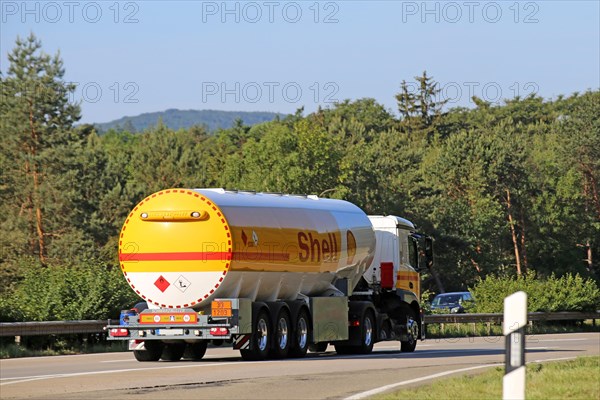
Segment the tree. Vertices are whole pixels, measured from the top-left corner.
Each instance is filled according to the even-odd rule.
[[[56,227],[49,209],[52,203],[51,197],[58,194],[52,187],[52,173],[56,164],[61,162],[64,156],[58,149],[76,139],[72,126],[80,117],[80,107],[70,101],[69,97],[76,87],[63,80],[65,69],[58,53],[52,57],[43,52],[41,42],[31,33],[27,39],[17,38],[15,47],[8,57],[10,65],[7,76],[1,80],[2,92],[0,104],[0,118],[3,139],[1,145],[3,175],[2,188],[2,225],[10,228],[1,242],[19,253],[35,254],[43,264],[47,256],[48,240]],[[14,245],[14,239],[21,243]]]
[[[401,84],[401,91],[395,96],[398,104],[398,109],[401,118],[402,126],[411,130],[427,130],[431,134],[431,129],[437,122],[442,113],[443,106],[449,101],[446,99],[442,99],[442,91],[437,82],[424,71],[422,75],[414,77],[416,81],[416,87],[414,87],[403,80]]]
[[[251,138],[244,144],[240,153],[233,154],[228,161],[227,173],[233,186],[242,189],[305,194],[317,194],[336,187],[337,183],[340,153],[339,141],[317,125],[306,119],[301,119],[294,122],[289,126],[284,122],[271,122],[259,139]]]
[[[575,179],[573,196],[579,205],[577,214],[579,224],[577,232],[578,240],[577,246],[584,249],[584,258],[587,271],[600,279],[600,272],[597,268],[598,262],[594,260],[594,252],[598,258],[598,250],[600,250],[600,112],[600,91],[592,92],[588,91],[582,95],[573,97],[571,110],[568,115],[563,115],[558,124],[561,129],[564,145],[562,152],[565,162]]]

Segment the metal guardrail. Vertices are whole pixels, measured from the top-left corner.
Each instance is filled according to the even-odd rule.
[[[117,325],[119,320],[97,320],[93,321],[55,321],[33,322],[0,322],[0,336],[17,336],[62,335],[85,333],[103,333],[105,325]],[[503,318],[503,314],[433,314],[429,315],[425,315],[425,324],[462,323],[489,322],[501,323]],[[590,319],[595,320],[600,319],[600,311],[585,312],[565,311],[559,312],[533,312],[528,314],[529,321],[550,321],[581,320]]]
[[[466,323],[489,322],[501,323],[503,319],[503,314],[489,313],[465,313],[461,314],[437,314],[425,315],[424,321],[426,324],[439,323]],[[600,319],[600,311],[592,312],[577,312],[567,311],[565,312],[534,312],[528,313],[528,321],[545,321],[568,320],[583,320],[590,319],[595,320]]]
[[[64,334],[75,334],[98,333],[102,333],[105,326],[109,324],[118,324],[119,320],[83,320],[79,321],[54,321],[32,322],[22,322],[0,323],[0,336],[30,336],[41,335]]]
[[[55,321],[33,322],[4,322],[0,323],[0,336],[28,336],[62,334],[73,334],[100,333],[104,332],[103,328],[107,325],[114,325],[119,324],[119,320],[85,320],[81,321]],[[462,314],[434,314],[425,316],[425,324],[442,323],[475,323],[480,322],[501,323],[503,318],[503,314],[487,313],[471,314],[466,313]],[[577,320],[584,320],[589,319],[596,320],[600,320],[600,311],[594,312],[536,312],[528,313],[528,321]]]

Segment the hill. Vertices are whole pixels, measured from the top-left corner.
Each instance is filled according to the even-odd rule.
[[[131,130],[132,126],[136,132],[138,132],[157,124],[160,118],[167,127],[176,130],[182,128],[188,128],[195,125],[205,125],[210,132],[221,128],[225,129],[233,126],[236,119],[241,119],[245,125],[252,125],[276,119],[278,117],[284,117],[284,114],[269,112],[248,112],[209,110],[187,110],[169,109],[162,112],[145,113],[135,116],[127,116],[105,123],[94,123],[99,132],[105,132],[111,129],[124,129]]]

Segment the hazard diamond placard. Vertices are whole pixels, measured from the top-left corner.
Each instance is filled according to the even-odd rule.
[[[155,286],[162,292],[164,292],[170,285],[170,283],[161,275],[154,283]]]

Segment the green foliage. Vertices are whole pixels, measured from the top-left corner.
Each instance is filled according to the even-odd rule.
[[[475,306],[473,312],[490,313],[503,313],[503,299],[513,293],[519,291],[525,291],[528,296],[528,312],[542,311],[546,312],[565,311],[594,311],[600,308],[600,290],[595,280],[582,278],[579,274],[574,275],[570,273],[558,278],[553,274],[546,279],[539,279],[533,271],[519,277],[500,277],[489,275],[477,282],[471,292],[475,300]]]
[[[128,308],[138,299],[123,279],[121,271],[115,268],[111,268],[105,263],[95,260],[87,260],[73,265],[50,265],[45,267],[37,263],[32,263],[24,274],[20,283],[15,287],[10,296],[0,299],[0,318],[4,321],[10,320],[19,321],[83,320],[89,319],[94,320],[117,316],[121,309]]]
[[[435,268],[424,275],[423,290],[463,290],[489,277],[535,272],[539,280],[555,286],[539,288],[530,276],[496,283],[498,290],[490,290],[490,310],[500,291],[527,284],[537,308],[547,310],[588,308],[590,300],[598,302],[597,291],[588,278],[599,279],[600,239],[600,112],[600,90],[547,101],[535,96],[507,100],[496,106],[475,98],[476,108],[444,109],[436,81],[425,72],[417,78],[414,88],[403,82],[397,95],[399,118],[373,99],[347,100],[305,116],[302,109],[283,118],[268,113],[253,121],[244,114],[210,112],[214,126],[189,126],[189,117],[199,113],[170,110],[161,116],[148,114],[143,125],[128,120],[100,135],[93,125],[73,126],[79,118],[79,106],[68,101],[74,86],[64,81],[64,67],[58,54],[52,57],[42,52],[40,41],[32,35],[24,40],[19,39],[9,57],[8,74],[1,75],[0,122],[2,137],[0,144],[0,318],[22,319],[115,317],[122,302],[133,300],[118,269],[116,257],[119,231],[130,208],[150,193],[169,187],[222,187],[248,190],[314,194],[351,201],[370,214],[392,214],[406,217],[435,238]]]

